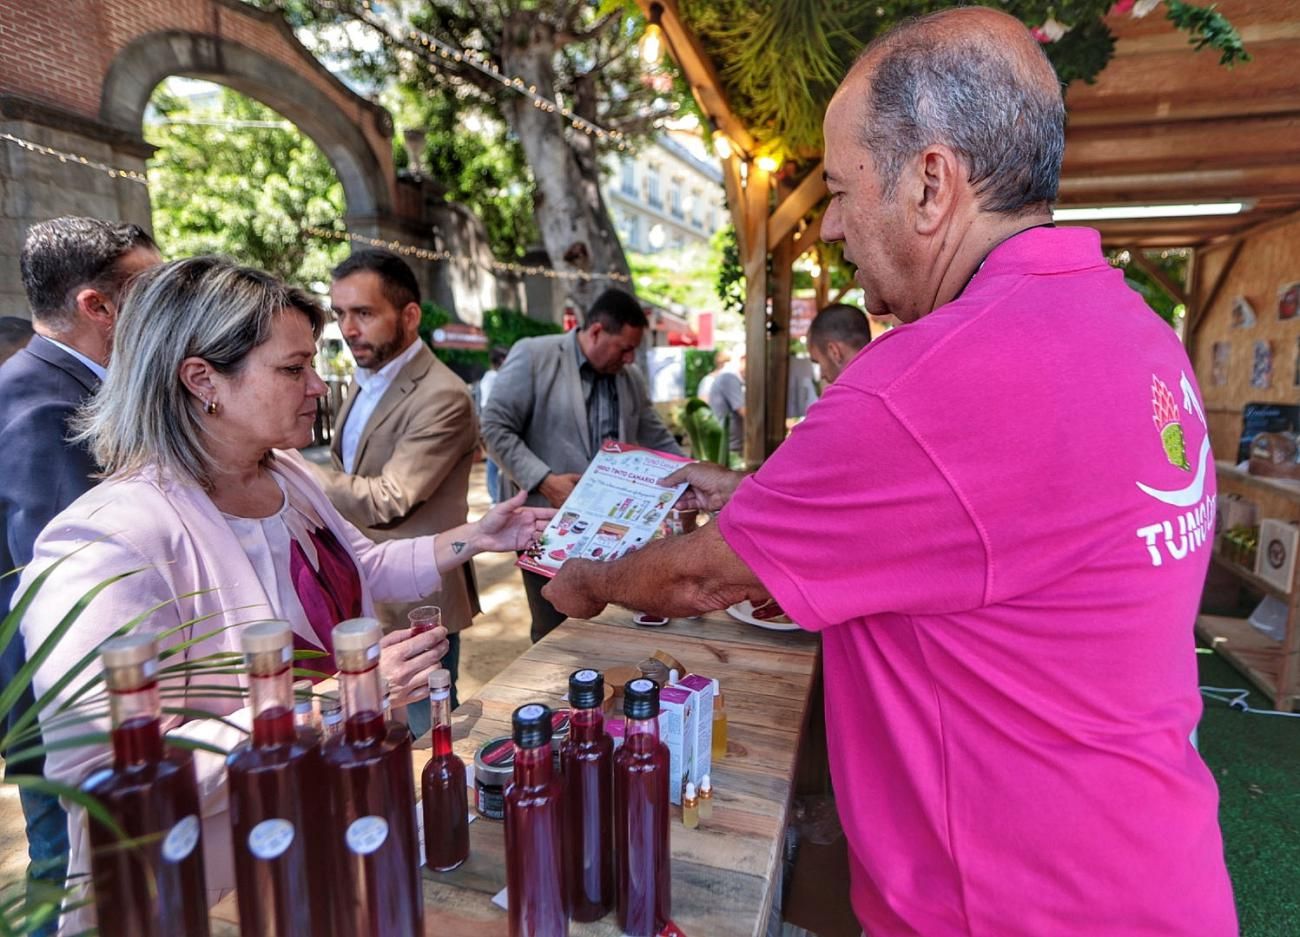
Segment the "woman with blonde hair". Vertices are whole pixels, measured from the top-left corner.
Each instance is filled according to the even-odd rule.
[[[482,520],[433,536],[373,543],[338,514],[295,449],[310,444],[322,382],[311,366],[325,313],[310,296],[260,271],[210,256],[164,264],[137,277],[126,297],[119,318],[114,360],[107,379],[79,425],[107,479],[55,518],[40,536],[17,593],[20,597],[39,574],[51,571],[21,622],[28,648],[39,648],[80,597],[112,577],[129,574],[99,592],[36,673],[33,685],[38,698],[125,624],[140,619],[135,630],[158,633],[162,648],[179,647],[178,659],[238,651],[241,626],[267,618],[288,620],[298,647],[323,654],[306,666],[332,674],[331,628],[343,619],[371,615],[377,601],[412,601],[436,591],[442,575],[480,552],[524,549],[554,512],[522,507],[522,495],[493,508]],[[238,675],[204,672],[200,691],[179,676],[163,686],[169,706],[208,712],[223,719],[164,718],[163,730],[228,749],[241,740],[249,719],[237,692],[213,693],[212,686],[240,689]],[[419,635],[400,630],[385,637],[379,664],[397,707],[421,697],[448,644],[443,628]],[[107,728],[107,721],[52,718],[61,703],[72,698],[84,680],[64,688],[42,714],[48,779],[74,785],[112,759],[108,746],[58,748],[60,740]],[[233,886],[222,758],[201,752],[196,755],[204,817],[203,838],[211,899]],[[69,811],[70,874],[87,871],[90,858],[83,810]],[[65,931],[91,923],[65,914]]]

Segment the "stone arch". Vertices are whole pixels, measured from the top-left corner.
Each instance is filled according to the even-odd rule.
[[[138,135],[152,90],[164,79],[176,75],[216,82],[265,103],[293,123],[320,147],[335,169],[344,190],[349,218],[374,219],[394,212],[394,175],[388,141],[393,131],[388,111],[355,95],[315,62],[287,64],[269,55],[226,38],[189,32],[168,30],[144,35],[127,44],[115,57],[102,84],[100,118],[105,124]]]

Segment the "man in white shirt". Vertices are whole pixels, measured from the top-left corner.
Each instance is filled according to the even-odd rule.
[[[388,250],[369,249],[355,252],[332,272],[331,304],[358,368],[331,447],[332,468],[317,468],[321,483],[342,515],[377,541],[431,534],[458,526],[466,522],[469,476],[478,445],[478,424],[466,384],[434,355],[418,335],[421,313],[418,281],[405,261]],[[479,608],[471,563],[445,577],[440,591],[412,605],[378,605],[378,614],[387,632],[407,628],[407,612],[417,605],[435,604],[442,609],[442,621],[449,634],[450,649],[442,664],[452,674],[454,705],[460,631],[470,626]],[[414,732],[426,727],[427,705],[409,712]]]
[[[68,445],[69,420],[106,377],[119,305],[126,284],[135,274],[162,261],[152,238],[139,226],[79,217],[62,217],[29,228],[19,262],[36,332],[29,343],[0,366],[0,568],[0,574],[31,562],[34,540],[53,517],[95,484],[98,467],[84,447]],[[26,788],[19,793],[27,824],[31,876],[62,885],[68,845],[65,814],[54,796]],[[26,659],[22,637],[16,634],[4,649],[0,665],[0,688],[8,685]],[[44,771],[42,756],[6,765],[8,776],[39,775]],[[18,577],[0,577],[0,617],[8,612]],[[10,713],[15,719],[35,704],[30,689],[25,690]],[[39,739],[25,741],[17,747],[29,748],[40,744]]]

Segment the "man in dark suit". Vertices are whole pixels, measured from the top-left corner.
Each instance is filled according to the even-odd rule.
[[[27,234],[21,257],[21,270],[36,333],[28,345],[0,366],[0,574],[30,561],[34,540],[49,521],[95,483],[96,464],[83,446],[69,444],[69,420],[81,404],[96,391],[108,365],[119,302],[125,284],[135,273],[162,261],[152,238],[137,225],[110,223],[89,218],[65,217],[34,225]],[[21,796],[27,827],[32,876],[62,884],[67,846],[66,820],[56,798],[23,789]],[[16,633],[0,656],[0,684],[7,686],[26,660],[21,634]],[[41,775],[44,758],[37,757],[6,765],[8,775]],[[0,578],[0,611],[7,613],[18,577]],[[35,704],[29,688],[11,711],[15,717]]]
[[[633,362],[649,320],[633,295],[612,288],[599,295],[588,312],[583,329],[562,334],[525,339],[515,344],[501,369],[482,417],[482,433],[489,453],[502,469],[503,481],[529,492],[528,505],[561,506],[605,440],[612,439],[681,455],[681,449],[652,406],[645,378]],[[540,593],[547,579],[524,569],[523,578],[532,617],[531,638],[536,643],[565,619]],[[513,492],[502,491],[502,500]]]

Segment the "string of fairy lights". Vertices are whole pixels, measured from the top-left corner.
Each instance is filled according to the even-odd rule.
[[[0,132],[0,139],[13,144],[24,150],[57,159],[62,163],[76,163],[105,174],[111,178],[118,178],[145,185],[149,184],[147,178],[142,172],[118,168],[86,156],[49,147],[14,135],[7,132]]]
[[[423,58],[437,68],[443,62],[468,65],[504,87],[529,99],[531,105],[546,113],[559,114],[576,130],[599,140],[608,140],[622,152],[631,149],[623,132],[602,127],[574,113],[570,107],[547,98],[538,92],[536,85],[528,83],[518,76],[509,76],[493,65],[489,57],[477,50],[460,48],[439,38],[407,25],[390,24],[401,31],[403,35],[393,36],[388,23],[374,11],[371,0],[362,0],[362,10],[352,12],[365,23],[396,42],[400,42],[409,49],[412,42],[428,52]],[[327,6],[342,10],[340,6],[328,2]]]
[[[351,242],[386,249],[402,255],[433,262],[450,260],[458,256],[444,250],[436,251],[411,245],[395,240],[386,240],[348,232],[312,226],[305,226],[299,230],[313,237]],[[591,273],[583,271],[557,271],[545,266],[520,264],[516,262],[494,261],[489,266],[495,272],[505,272],[526,276],[540,276],[550,279],[572,279],[588,281],[632,282],[629,276],[617,273]]]

